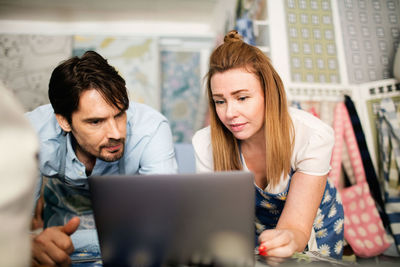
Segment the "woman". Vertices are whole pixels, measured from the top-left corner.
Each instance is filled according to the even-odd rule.
[[[332,128],[307,112],[287,107],[287,102],[282,81],[265,55],[257,48],[243,42],[240,35],[234,30],[225,35],[224,42],[211,55],[207,81],[210,115],[210,126],[200,130],[195,134],[192,140],[196,156],[196,168],[198,172],[213,171],[248,170],[255,175],[256,199],[256,232],[258,239],[260,254],[276,261],[280,261],[306,249],[316,250],[325,255],[338,259],[342,258],[343,236],[343,210],[340,199],[335,188],[327,179],[334,137]]]

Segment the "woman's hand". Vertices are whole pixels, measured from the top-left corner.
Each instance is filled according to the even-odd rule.
[[[275,229],[264,230],[259,237],[259,245],[260,255],[266,256],[266,259],[269,264],[280,262],[286,258],[291,257],[294,253],[303,251],[309,241],[314,219],[321,201],[324,192],[327,176],[314,176],[306,174],[297,171],[292,177],[292,179],[286,202]]]
[[[297,245],[295,241],[295,234],[293,230],[285,229],[269,229],[271,230],[266,230],[261,233],[259,237],[259,244],[260,256],[264,250],[266,256],[270,257],[270,256],[282,258],[287,258],[292,256],[297,250]]]

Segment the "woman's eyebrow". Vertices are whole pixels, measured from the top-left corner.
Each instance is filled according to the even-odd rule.
[[[248,92],[248,89],[241,89],[231,92],[231,95],[236,95],[243,92]]]
[[[236,95],[243,92],[248,92],[248,89],[239,89],[230,93],[232,94],[230,95]],[[221,97],[223,97],[223,94],[217,93],[213,93],[212,96]]]

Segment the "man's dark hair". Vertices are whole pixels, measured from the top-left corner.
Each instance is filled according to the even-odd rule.
[[[78,109],[80,97],[83,92],[90,89],[95,89],[103,96],[106,102],[122,111],[128,109],[129,105],[129,101],[124,79],[118,73],[115,68],[108,64],[107,60],[94,51],[86,51],[81,58],[75,57],[68,59],[55,68],[50,78],[48,96],[55,113],[63,116],[71,123],[72,113]]]

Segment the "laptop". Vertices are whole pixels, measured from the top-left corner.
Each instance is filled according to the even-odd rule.
[[[115,176],[97,176],[89,177],[89,182],[95,221],[97,229],[104,266],[254,266],[254,244],[255,240],[254,217],[254,195],[253,174],[249,172],[236,171],[195,174],[167,174],[145,175]]]

